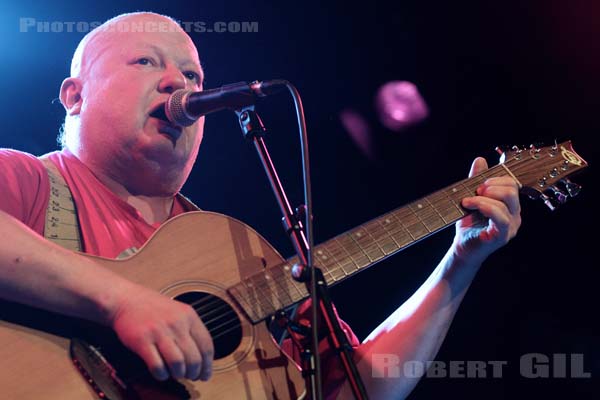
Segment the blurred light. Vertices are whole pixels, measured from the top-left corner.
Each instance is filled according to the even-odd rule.
[[[426,103],[413,83],[406,81],[390,81],[380,87],[376,95],[375,107],[381,122],[384,126],[393,131],[399,131],[423,121],[429,114]]]
[[[354,110],[347,109],[340,112],[340,119],[342,124],[355,144],[361,151],[364,155],[370,159],[374,158],[374,152],[371,134],[371,130],[368,123],[364,117]]]

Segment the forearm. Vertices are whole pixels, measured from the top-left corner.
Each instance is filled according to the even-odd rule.
[[[480,260],[466,262],[459,260],[449,251],[431,275],[413,295],[370,334],[356,351],[355,358],[358,367],[370,397],[374,399],[395,398],[405,398],[418,382],[418,378],[405,377],[403,366],[408,361],[424,362],[433,360],[440,347],[462,299],[481,264]],[[339,399],[351,394],[345,387]],[[394,373],[389,368],[397,368],[399,375]]]
[[[119,301],[120,293],[127,293],[129,282],[104,268],[100,267],[89,258],[64,249],[42,238],[27,227],[0,210],[0,297],[9,300],[73,316],[81,317],[108,324],[112,313]]]

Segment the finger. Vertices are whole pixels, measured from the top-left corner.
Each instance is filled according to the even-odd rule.
[[[477,189],[477,194],[480,196],[484,196],[496,200],[500,201],[506,205],[509,211],[512,215],[516,215],[520,213],[520,205],[517,188],[513,186],[483,186]]]
[[[477,157],[473,162],[470,169],[469,176],[470,177],[472,177],[488,169],[488,165],[486,160],[482,157]]]
[[[186,373],[185,359],[183,353],[174,340],[168,337],[161,340],[157,345],[158,350],[170,372],[171,376],[176,379],[180,379],[184,377]]]
[[[518,184],[515,180],[514,178],[507,176],[503,176],[501,177],[492,177],[485,180],[481,185],[490,186],[513,186],[518,188]]]
[[[211,377],[212,373],[212,366],[214,355],[214,348],[213,341],[208,331],[199,318],[198,318],[196,323],[192,327],[190,333],[197,346],[200,351],[201,361],[201,369],[199,379],[205,381]]]
[[[188,333],[177,339],[177,343],[183,351],[185,362],[185,377],[188,379],[194,380],[198,379],[201,371],[202,363],[202,358],[199,349],[194,341]]]
[[[150,345],[134,350],[142,359],[148,368],[150,372],[154,378],[160,381],[166,380],[170,376],[163,361],[158,350],[155,345]]]
[[[479,211],[484,216],[492,221],[498,228],[501,232],[507,232],[510,226],[510,213],[506,204],[497,200],[482,196],[477,196],[473,197],[469,197],[464,199],[462,203],[465,208]]]

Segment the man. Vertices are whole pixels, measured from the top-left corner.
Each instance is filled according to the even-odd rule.
[[[190,127],[179,128],[149,115],[177,89],[202,90],[203,73],[196,49],[190,38],[169,18],[151,13],[135,13],[118,16],[87,35],[80,43],[73,58],[70,77],[63,81],[59,97],[66,110],[64,150],[49,157],[69,185],[76,203],[84,252],[114,258],[142,245],[162,223],[187,209],[178,194],[194,163],[203,135],[203,117]],[[0,203],[0,289],[2,298],[101,323],[113,328],[124,345],[140,356],[156,379],[163,380],[169,377],[206,380],[210,379],[214,349],[209,333],[192,308],[132,282],[96,265],[92,260],[75,254],[43,239],[44,219],[50,187],[44,166],[36,157],[7,150],[0,152],[0,183],[6,192]],[[479,187],[476,196],[465,198],[462,203],[465,208],[477,211],[486,218],[468,217],[457,223],[455,239],[447,254],[432,274],[410,299],[381,324],[356,350],[355,359],[371,398],[405,398],[416,384],[416,379],[373,378],[372,354],[395,354],[403,361],[424,361],[433,359],[464,295],[481,264],[487,256],[513,238],[521,224],[517,184],[510,178],[490,178]],[[147,23],[170,28],[133,33],[107,28],[121,23]],[[470,175],[487,169],[486,161],[479,157],[472,165]],[[350,388],[344,383],[338,398],[351,398]],[[327,393],[333,398],[340,388],[334,388]]]

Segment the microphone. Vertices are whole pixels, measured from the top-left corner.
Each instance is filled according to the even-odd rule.
[[[174,124],[181,126],[190,126],[200,117],[207,114],[225,109],[239,109],[256,103],[258,99],[274,94],[285,88],[288,82],[284,80],[256,81],[249,83],[241,82],[225,85],[218,88],[196,92],[183,89],[177,90],[171,94],[163,107],[159,107],[152,115],[160,118],[164,117]]]

